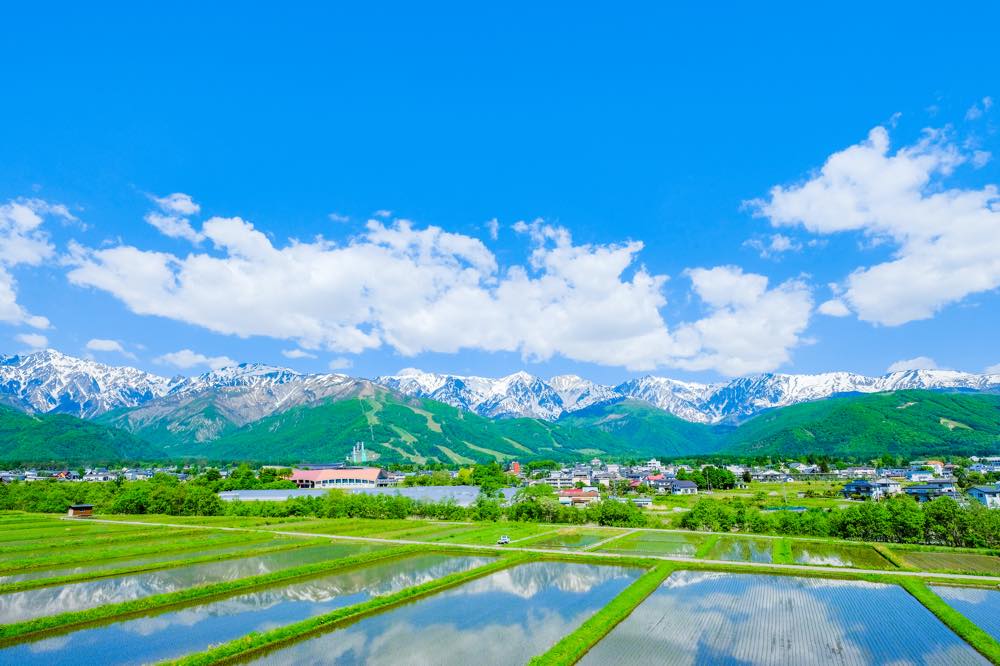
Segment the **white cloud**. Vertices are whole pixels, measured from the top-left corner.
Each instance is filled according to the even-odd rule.
[[[335,371],[344,370],[353,367],[353,362],[351,359],[343,357],[333,358],[329,363],[329,369]]]
[[[236,365],[236,361],[225,356],[209,357],[193,351],[189,349],[183,349],[178,351],[165,354],[153,360],[159,363],[174,366],[183,369],[187,369],[199,366],[206,366],[213,370]]]
[[[798,186],[772,188],[769,199],[750,202],[759,214],[768,218],[774,226],[801,226],[814,233],[862,232],[866,238],[892,244],[896,251],[889,261],[857,269],[844,280],[842,299],[862,320],[890,326],[932,317],[937,311],[970,295],[1000,287],[1000,198],[995,184],[979,189],[946,189],[941,182],[968,158],[943,132],[928,130],[920,141],[890,154],[888,130],[877,126],[865,141],[832,155],[817,174]]]
[[[977,120],[992,108],[993,101],[991,97],[987,96],[982,99],[981,101],[974,104],[968,109],[965,115],[966,120]]]
[[[25,324],[37,328],[48,328],[50,322],[45,317],[32,314],[17,302],[17,283],[11,271],[16,266],[38,266],[54,257],[55,250],[42,226],[46,217],[53,217],[68,221],[77,221],[64,205],[49,203],[40,199],[15,199],[0,205],[0,322],[17,325]]]
[[[162,197],[151,197],[153,201],[157,203],[162,212],[151,211],[144,216],[145,221],[160,231],[163,235],[173,238],[185,239],[195,244],[202,242],[206,236],[193,228],[187,216],[200,213],[200,207],[189,195],[181,193],[175,193]]]
[[[971,163],[976,169],[981,168],[987,164],[992,157],[992,152],[981,150],[976,150],[972,152]]]
[[[743,244],[757,250],[762,258],[768,258],[786,252],[792,251],[796,252],[802,249],[803,245],[799,242],[783,234],[771,234],[767,240],[757,238],[748,240]]]
[[[151,197],[155,201],[164,212],[185,216],[194,215],[200,213],[200,206],[195,202],[191,196],[183,193],[175,193],[162,197]]]
[[[338,223],[345,223],[350,221],[350,217],[346,215],[340,214],[336,212],[331,212],[333,213],[328,214],[328,218],[332,221]]]
[[[88,340],[86,345],[86,349],[91,351],[106,352],[116,352],[130,358],[136,358],[134,354],[125,349],[119,341],[110,339],[95,339]]]
[[[305,358],[314,359],[318,357],[314,354],[301,349],[290,349],[288,350],[282,350],[281,353],[284,357],[291,359],[301,359]]]
[[[497,240],[499,232],[499,223],[498,218],[494,217],[486,222],[486,227],[492,240]]]
[[[820,313],[829,316],[838,317],[842,317],[850,315],[850,310],[841,299],[835,298],[824,302],[816,309]]]
[[[384,219],[386,219],[392,216],[392,211],[385,209],[380,209],[373,212],[373,216]]]
[[[34,350],[47,348],[48,340],[46,336],[34,333],[25,333],[14,336],[16,340]]]
[[[351,353],[387,346],[407,357],[424,352],[452,353],[464,349],[516,352],[529,361],[556,356],[643,371],[665,366],[713,369],[732,374],[773,369],[787,360],[809,318],[811,299],[803,284],[794,280],[768,290],[768,278],[729,268],[690,273],[707,310],[705,320],[682,324],[672,333],[663,318],[665,275],[654,275],[637,262],[642,242],[602,245],[575,245],[567,230],[537,221],[514,226],[530,240],[529,263],[503,268],[481,240],[433,227],[419,229],[405,219],[388,224],[370,220],[364,233],[343,246],[321,239],[275,246],[266,235],[241,218],[211,218],[202,228],[216,252],[180,256],[123,245],[104,249],[70,248],[70,282],[110,292],[135,312],[183,321],[223,334],[269,337],[292,341],[306,349]],[[727,278],[745,293],[738,302],[720,300],[710,283]]]
[[[920,356],[915,358],[897,361],[893,363],[887,368],[887,372],[891,373],[912,370],[932,370],[940,368],[933,359],[925,356]]]
[[[984,371],[985,374],[1000,374],[1000,363],[987,367]]]
[[[804,342],[802,336],[808,324],[812,308],[812,298],[809,288],[800,280],[791,280],[769,289],[766,276],[744,273],[738,267],[724,266],[710,269],[695,269],[687,271],[695,292],[710,308],[708,316],[696,322],[679,327],[675,337],[682,346],[696,351],[674,361],[677,366],[691,370],[715,369],[727,375],[740,375],[773,369],[789,361],[791,349]]]

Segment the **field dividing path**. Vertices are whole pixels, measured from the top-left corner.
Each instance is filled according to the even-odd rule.
[[[944,580],[971,581],[1000,584],[1000,576],[985,576],[925,571],[911,571],[822,566],[810,565],[731,561],[649,554],[645,553],[631,555],[577,550],[573,551],[539,548],[453,543],[442,544],[438,542],[358,536],[334,535],[329,534],[253,528],[169,523],[153,523],[141,521],[110,520],[93,518],[74,518],[62,517],[63,520],[139,525],[155,525],[179,528],[243,532],[263,532],[286,536],[389,544],[426,546],[437,548],[495,551],[502,550],[548,555],[564,556],[571,554],[604,559],[611,561],[632,558],[669,561],[679,563],[696,563],[748,569],[781,569],[798,572],[841,573],[884,576],[888,575],[895,576]],[[701,534],[698,532],[685,532],[689,534]]]

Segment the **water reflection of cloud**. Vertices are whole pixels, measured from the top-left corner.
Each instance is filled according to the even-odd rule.
[[[538,562],[513,567],[470,582],[456,589],[454,594],[477,595],[487,592],[501,592],[525,599],[530,599],[547,590],[555,589],[572,594],[587,594],[592,588],[617,578],[632,577],[633,570],[621,567],[604,565],[571,564],[552,562]]]
[[[954,600],[972,604],[981,604],[991,600],[1000,601],[1000,592],[981,588],[965,587],[947,587],[943,586],[939,587],[936,586],[932,588],[938,595],[947,600]]]
[[[472,581],[460,587],[360,621],[347,627],[291,646],[262,658],[261,664],[323,664],[335,662],[377,664],[493,664],[524,663],[533,655],[540,653],[569,633],[606,603],[639,574],[636,570],[610,566],[557,563],[529,563]]]
[[[584,658],[584,664],[647,662],[681,664],[721,662],[755,664],[886,663],[894,659],[902,663],[986,663],[900,587],[881,584],[789,577],[677,572]]]

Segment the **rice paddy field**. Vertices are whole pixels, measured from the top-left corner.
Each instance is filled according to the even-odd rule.
[[[988,553],[871,546],[859,543],[654,530],[515,523],[471,523],[412,520],[144,516],[67,520],[52,516],[0,513],[0,664],[178,664],[247,663],[270,664],[570,664],[574,663],[921,664],[1000,664],[1000,577],[985,578],[994,557]],[[929,572],[970,570],[987,570],[979,577]],[[500,536],[508,536],[510,545],[497,546]]]
[[[893,564],[871,547],[864,545],[827,543],[823,542],[793,541],[790,546],[791,556],[794,562],[801,564],[826,566],[889,570],[896,568]]]
[[[1000,641],[1000,589],[987,589],[967,587],[939,586],[933,586],[933,591],[952,607],[989,634],[996,640]]]
[[[775,540],[761,538],[724,536],[718,538],[705,555],[707,559],[742,562],[767,563],[773,562],[772,551]]]
[[[932,571],[957,571],[983,574],[996,576],[1000,575],[1000,557],[972,553],[927,551],[890,548],[901,560],[914,569]]]
[[[623,622],[616,627],[587,654],[582,664],[635,663],[682,664],[702,663],[781,664],[871,664],[894,663],[929,664],[982,664],[989,663],[901,587],[858,581],[824,580],[794,577],[686,571],[674,573]]]
[[[661,555],[677,557],[694,557],[699,548],[707,541],[707,537],[701,535],[641,530],[607,543],[595,549],[595,551],[628,555]]]

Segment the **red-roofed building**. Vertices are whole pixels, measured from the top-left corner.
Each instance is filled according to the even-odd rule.
[[[389,485],[389,479],[387,473],[379,468],[341,468],[335,469],[300,470],[294,469],[290,478],[300,488],[344,488],[342,489],[373,487]]]
[[[581,507],[585,507],[592,503],[600,500],[600,493],[595,489],[585,489],[573,488],[562,490],[558,493],[558,499],[561,504]]]

